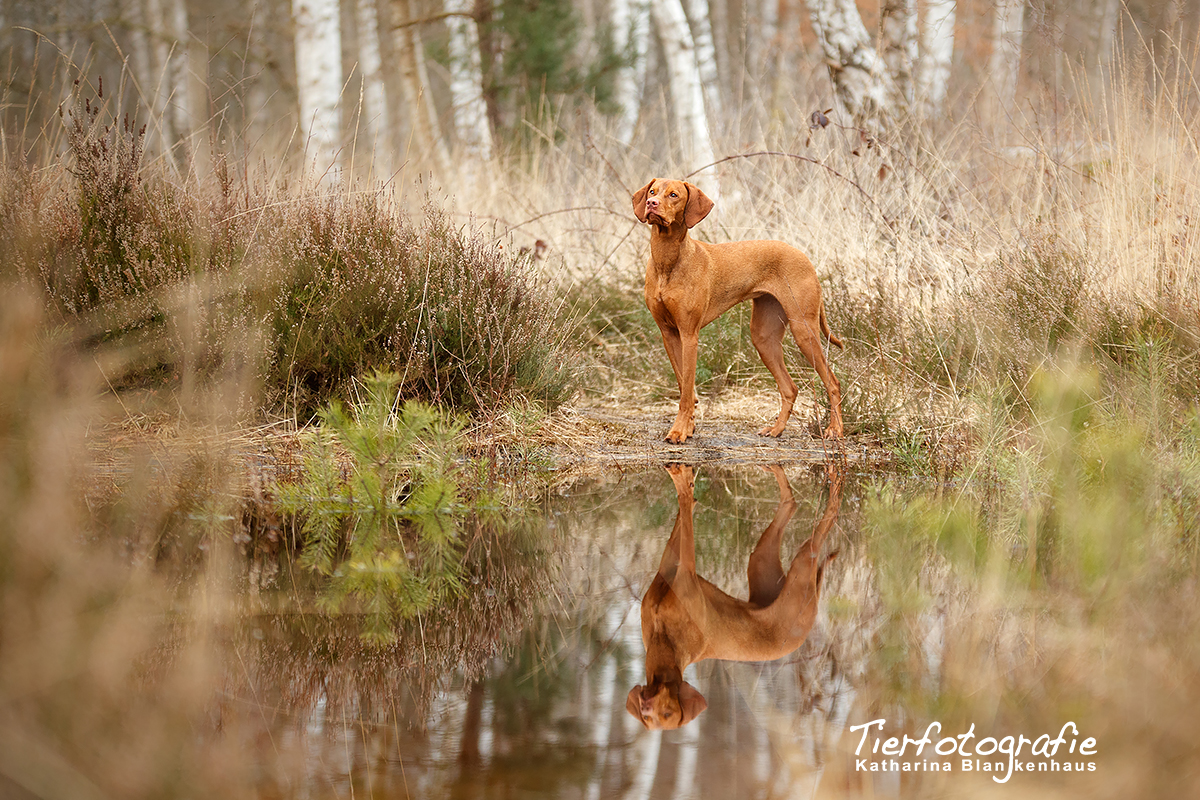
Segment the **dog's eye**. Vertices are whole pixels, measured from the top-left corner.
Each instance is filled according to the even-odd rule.
[[[673,198],[678,197],[678,196],[677,192],[671,192],[669,196]]]

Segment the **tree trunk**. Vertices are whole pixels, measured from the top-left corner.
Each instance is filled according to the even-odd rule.
[[[914,89],[914,76],[918,55],[918,18],[915,0],[884,0],[881,9],[881,43],[883,60],[895,84],[897,93],[904,99],[905,105],[911,105]]]
[[[468,156],[482,160],[490,159],[492,152],[492,140],[483,93],[481,63],[477,25],[474,19],[458,15],[469,14],[472,9],[472,0],[445,0],[445,12],[456,15],[447,19],[449,31],[450,81],[455,129],[458,144]]]
[[[704,98],[708,119],[718,123],[722,122],[722,111],[723,105],[720,89],[720,77],[718,69],[712,27],[709,13],[708,0],[687,0],[687,16],[690,21],[695,49],[695,58]]]
[[[154,78],[156,71],[151,58],[148,32],[150,27],[148,9],[140,4],[135,4],[132,12],[135,16],[130,31],[131,48],[136,78],[138,82],[142,101],[154,112],[155,97],[152,93],[155,87]],[[0,4],[0,52],[5,52],[8,48],[10,36],[10,21],[7,17],[8,0],[3,0]],[[159,152],[158,129],[151,131],[144,143],[148,154]]]
[[[902,98],[882,59],[876,51],[853,0],[808,0],[812,24],[823,49],[838,99],[857,124],[873,124],[883,127],[900,112]]]
[[[682,149],[682,164],[697,167],[712,163],[715,158],[705,110],[705,99],[695,55],[695,46],[681,0],[656,0],[651,5],[651,14],[658,29],[663,49],[675,120]],[[715,177],[714,172],[712,188],[707,185],[703,188],[710,197],[714,197]]]
[[[342,80],[340,10],[337,0],[293,0],[293,12],[295,19],[295,54],[300,113],[300,128],[304,137],[306,167],[311,165],[319,183],[328,177],[336,161],[341,132],[340,95]]]
[[[618,669],[616,653],[601,654],[597,657],[603,660],[597,679],[599,690],[597,700],[583,707],[584,713],[592,719],[590,744],[597,755],[587,787],[586,800],[600,800],[603,781],[608,755],[612,749],[614,739],[613,710],[619,690],[618,683],[622,678]],[[610,640],[616,639],[627,620],[622,618],[620,605],[613,604],[605,611],[605,632],[611,628]],[[637,625],[636,621],[627,624]]]
[[[946,96],[953,55],[956,9],[956,0],[927,0],[925,17],[922,35],[922,52],[918,77],[918,94],[927,116],[934,116],[940,112]]]
[[[1013,107],[1020,70],[1024,24],[1025,0],[998,0],[995,7],[993,46],[989,69],[1000,113],[1005,114]]]
[[[673,789],[674,796],[683,798],[696,796],[695,791],[699,761],[701,719],[696,718],[677,734],[677,746],[678,752],[675,781]]]
[[[708,0],[708,5],[718,70],[720,96],[726,100],[728,105],[733,105],[734,91],[734,65],[736,61],[731,58],[731,50],[728,0]]]
[[[388,176],[391,172],[391,145],[390,136],[391,126],[388,111],[382,66],[378,25],[378,9],[375,0],[355,0],[355,17],[358,43],[359,65],[362,75],[362,99],[359,134],[369,143],[372,156],[372,172]]]
[[[169,157],[171,163],[178,166],[187,161],[186,142],[191,132],[189,59],[187,10],[184,0],[147,0],[146,11],[148,28],[153,45],[155,75],[154,79],[153,112],[161,152]]]
[[[614,99],[619,109],[616,128],[616,137],[622,144],[628,144],[632,141],[639,115],[645,78],[646,62],[649,45],[649,6],[642,0],[612,0],[611,11],[615,47],[618,53],[629,57],[629,65],[619,69],[615,82]]]
[[[498,77],[502,64],[501,41],[493,29],[494,12],[493,0],[475,0],[474,8],[479,40],[482,85],[491,133],[493,137],[502,129],[503,117]]]
[[[396,27],[395,46],[400,66],[400,76],[405,102],[411,122],[412,144],[417,154],[417,160],[425,159],[428,166],[437,174],[443,176],[448,174],[450,166],[449,154],[440,131],[437,114],[433,105],[425,63],[423,45],[418,26],[411,23],[417,18],[413,6],[413,0],[391,0],[393,23]]]

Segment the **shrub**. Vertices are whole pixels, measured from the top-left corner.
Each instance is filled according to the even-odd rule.
[[[481,232],[455,225],[444,212],[429,206],[421,223],[412,223],[384,193],[287,195],[283,186],[237,185],[224,158],[217,154],[212,182],[179,186],[141,165],[144,128],[107,118],[107,99],[80,99],[78,89],[62,115],[68,152],[59,169],[35,171],[7,159],[0,170],[0,219],[8,233],[0,242],[3,276],[37,286],[61,323],[89,347],[110,347],[119,354],[106,376],[114,390],[184,388],[230,377],[256,375],[264,386],[265,407],[309,417],[331,399],[348,397],[355,379],[382,368],[401,375],[403,396],[472,411],[486,411],[522,398],[553,408],[570,395],[574,375],[567,347],[572,330],[535,278],[527,257],[511,255]]]
[[[420,227],[394,214],[377,196],[365,195],[348,200],[332,196],[304,200],[299,216],[277,236],[275,258],[280,273],[270,314],[272,346],[266,381],[275,403],[289,402],[306,415],[331,398],[345,396],[354,378],[376,367],[398,373],[403,395],[466,410],[486,410],[523,396],[554,408],[569,396],[573,375],[567,352],[568,331],[542,293],[524,257],[510,257],[501,247],[453,226],[445,213],[430,206]]]
[[[116,300],[143,295],[184,278],[190,271],[190,242],[193,237],[193,213],[189,203],[163,181],[144,182],[141,172],[145,126],[140,127],[127,115],[119,122],[102,118],[103,86],[95,103],[80,96],[78,81],[70,103],[60,110],[64,122],[70,160],[67,168],[74,178],[64,207],[56,209],[53,232],[57,239],[52,251],[55,257],[41,260],[36,274],[61,312],[76,314]]]

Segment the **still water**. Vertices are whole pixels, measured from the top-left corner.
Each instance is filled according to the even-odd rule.
[[[855,624],[863,599],[863,563],[855,557],[860,483],[835,471],[749,467],[699,468],[693,489],[662,467],[634,473],[615,472],[562,487],[546,499],[541,514],[510,531],[478,533],[471,546],[483,554],[470,597],[446,613],[414,621],[395,642],[382,647],[365,643],[343,618],[305,612],[297,587],[255,593],[233,652],[237,666],[223,714],[235,715],[260,766],[258,790],[262,797],[410,797],[647,798],[811,796],[822,783],[855,781],[844,747],[858,683],[866,668],[865,631]],[[653,661],[698,635],[717,656],[686,667],[682,676],[705,708],[679,730],[649,730],[630,691],[648,682],[640,605],[660,566],[679,563],[667,543],[692,517],[696,573],[711,587],[699,595],[701,624],[667,623],[651,644]],[[793,617],[806,619],[772,647],[782,655],[770,661],[728,660],[764,654],[732,642],[740,618],[748,635],[771,636]],[[748,571],[755,585],[757,611],[750,613]],[[798,605],[783,606],[789,594],[808,592]],[[647,620],[652,627],[671,610],[657,609]],[[823,572],[821,588],[813,584],[814,569]],[[887,792],[887,775],[875,788]],[[932,645],[937,625],[927,625]]]

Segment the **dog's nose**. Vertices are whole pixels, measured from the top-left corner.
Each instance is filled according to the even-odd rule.
[[[646,201],[646,207],[649,209],[655,209],[659,206],[659,202],[657,198],[651,198]]]

